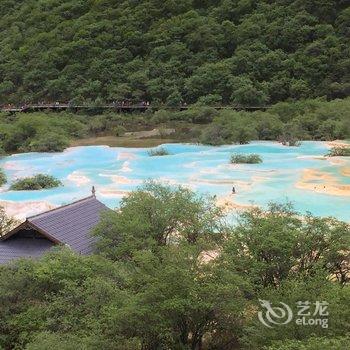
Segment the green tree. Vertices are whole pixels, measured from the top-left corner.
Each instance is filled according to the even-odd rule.
[[[257,88],[249,78],[245,77],[236,77],[232,79],[231,83],[233,87],[233,92],[231,98],[234,103],[239,106],[257,106],[266,105],[267,101],[268,101],[268,97],[262,88]]]
[[[225,249],[227,256],[233,267],[237,266],[240,272],[248,276],[257,288],[271,286],[277,287],[286,279],[300,275],[307,275],[312,276],[318,268],[323,268],[328,274],[334,276],[342,285],[348,282],[349,273],[347,262],[349,255],[348,249],[350,237],[350,226],[343,222],[330,218],[320,218],[314,217],[310,214],[303,218],[288,205],[279,205],[271,204],[267,212],[256,208],[241,214],[239,225],[234,229]]]
[[[156,251],[160,247],[165,246],[174,241],[185,241],[191,244],[196,244],[206,246],[222,239],[224,227],[220,220],[223,216],[223,212],[213,203],[213,198],[208,197],[203,198],[189,190],[181,187],[173,189],[168,185],[162,185],[155,182],[148,182],[122,201],[120,211],[107,214],[95,230],[95,234],[99,239],[97,245],[97,251],[113,259],[131,259],[135,251],[148,250]]]
[[[168,97],[166,101],[167,106],[175,108],[179,108],[182,102],[182,97],[178,90],[174,90]]]
[[[249,287],[243,280],[229,270],[210,263],[205,263],[197,247],[186,243],[161,248],[156,255],[148,251],[135,253],[132,265],[131,286],[133,293],[129,295],[129,300],[121,309],[119,313],[114,312],[106,315],[111,328],[116,327],[118,331],[128,337],[137,336],[141,341],[143,349],[152,349],[163,347],[185,349],[201,349],[205,337],[207,343],[214,343],[219,341],[214,334],[218,332],[230,335],[230,340],[237,338],[240,330],[240,320],[244,318],[243,311],[245,307],[244,293]]]
[[[10,187],[10,190],[16,191],[27,190],[27,191],[47,189],[58,187],[62,185],[61,181],[50,175],[41,174],[37,174],[37,175],[30,177],[19,179],[12,183]]]

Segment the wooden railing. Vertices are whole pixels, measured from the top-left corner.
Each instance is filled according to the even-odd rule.
[[[50,110],[54,111],[65,110],[70,110],[74,111],[88,109],[94,109],[113,110],[121,112],[144,111],[151,109],[158,109],[162,108],[162,106],[153,107],[151,104],[115,104],[95,105],[75,104],[57,103],[52,104],[27,104],[19,106],[7,105],[0,108],[0,112],[8,112],[12,113],[29,112]],[[268,106],[241,106],[228,105],[224,106],[211,106],[218,110],[226,109],[237,110],[245,110],[249,111],[260,110],[265,110],[271,108]],[[182,105],[174,109],[186,110],[191,107],[186,105]],[[170,108],[165,106],[163,107],[169,109]]]

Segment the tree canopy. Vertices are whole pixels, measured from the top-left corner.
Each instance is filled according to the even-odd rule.
[[[51,349],[164,350],[172,349],[191,350],[241,350],[343,349],[350,339],[348,270],[350,225],[330,218],[302,217],[288,205],[271,205],[267,211],[254,208],[242,214],[237,224],[229,224],[211,197],[200,197],[187,189],[149,182],[123,200],[120,210],[106,214],[93,233],[98,240],[96,254],[89,256],[76,255],[66,247],[56,249],[39,260],[23,260],[0,267],[0,347],[8,349],[47,350]],[[329,302],[329,327],[299,326],[293,322],[273,328],[266,327],[258,321],[259,299],[269,300],[273,303],[285,302],[296,312],[296,303],[301,300],[313,303],[322,299]]]
[[[346,0],[278,0],[272,1],[200,0],[171,1],[147,0],[137,1],[91,0],[87,1],[67,0],[2,0],[0,7],[0,103],[9,103],[48,101],[111,101],[124,99],[143,100],[177,105],[181,102],[214,101],[225,104],[258,105],[272,104],[283,100],[318,97],[341,98],[350,95],[349,27],[350,11]]]

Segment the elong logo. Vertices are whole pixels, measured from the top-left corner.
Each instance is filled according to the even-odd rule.
[[[311,310],[312,303],[308,301],[299,301],[295,303],[298,310],[295,319],[295,324],[299,326],[320,326],[323,328],[328,328],[328,319],[329,313],[327,310],[329,304],[325,301],[317,301],[312,305],[315,305],[313,313]],[[258,318],[261,323],[268,328],[272,328],[275,326],[281,326],[290,323],[293,319],[293,312],[290,306],[283,302],[279,302],[279,306],[273,306],[271,301],[259,299],[260,304],[264,310],[258,312]]]
[[[293,313],[291,308],[286,304],[280,301],[281,307],[273,307],[270,301],[264,300],[259,299],[260,305],[266,309],[265,313],[259,310],[258,317],[261,323],[270,328],[274,325],[282,325],[287,324],[291,321],[293,317]]]

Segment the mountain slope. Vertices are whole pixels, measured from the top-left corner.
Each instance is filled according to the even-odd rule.
[[[321,96],[332,98],[348,96],[350,92],[350,10],[346,0],[279,0],[275,1],[251,0],[185,0],[181,1],[169,0],[2,0],[0,6],[0,103],[12,103],[60,100],[92,101],[99,100],[111,101],[125,98],[166,102],[174,105],[181,100],[191,103],[199,99],[209,102],[236,103],[248,105],[270,104],[282,100]]]

